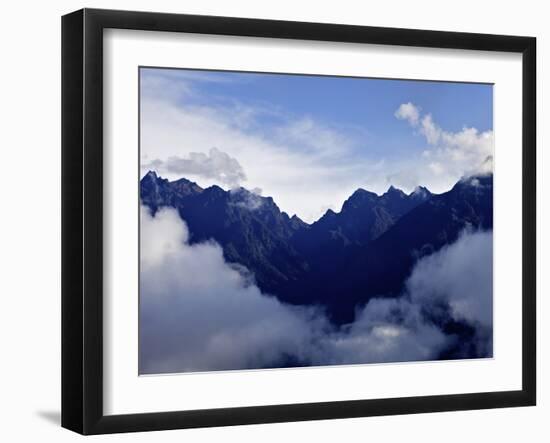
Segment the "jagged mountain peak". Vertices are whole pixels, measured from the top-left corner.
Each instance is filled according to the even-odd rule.
[[[147,189],[151,192],[158,193],[160,187],[168,183],[168,180],[163,179],[157,175],[156,171],[150,170],[142,177],[140,184],[141,188]]]
[[[432,194],[429,190],[429,189],[423,186],[416,186],[414,190],[409,194],[409,197],[424,198],[429,198]]]
[[[327,220],[331,220],[337,217],[338,217],[339,214],[332,209],[330,208],[325,211],[325,212],[318,220],[313,223],[313,224],[326,222]],[[345,207],[345,202],[344,205]]]
[[[377,196],[377,194],[373,192],[366,190],[362,188],[359,188],[355,190],[350,197],[358,197],[373,196]]]
[[[156,171],[152,170],[150,170],[145,174],[144,178],[152,179],[156,180],[158,177]]]
[[[358,188],[358,189],[354,191],[348,199],[343,203],[342,207],[342,211],[345,211],[354,208],[360,207],[366,204],[373,204],[379,198],[378,195],[373,192],[368,191],[362,188]]]
[[[176,180],[170,181],[159,176],[156,171],[150,170],[143,177],[141,181],[141,187],[150,204],[155,203],[150,200],[158,200],[158,205],[174,205],[173,199],[159,199],[159,193],[170,193],[164,189],[170,188],[181,198],[203,193],[209,200],[213,199],[227,202],[233,205],[246,209],[256,210],[260,209],[273,211],[282,213],[272,197],[265,197],[255,190],[249,190],[242,186],[231,189],[227,191],[216,184],[204,189],[195,182],[183,177]],[[391,219],[399,217],[421,201],[428,199],[433,195],[427,188],[419,186],[409,195],[405,194],[402,190],[391,185],[385,193],[380,196],[374,192],[359,187],[345,200],[339,213],[329,208],[320,219],[313,224],[323,221],[334,220],[343,217],[345,213],[350,212],[350,216],[357,211],[364,214],[376,207],[384,207]],[[309,225],[295,215],[290,219],[300,224]]]
[[[175,184],[177,183],[186,184],[191,184],[196,185],[198,186],[196,182],[192,182],[192,181],[185,178],[180,178],[178,179],[170,182]]]
[[[485,174],[478,174],[466,176],[462,177],[454,186],[453,189],[458,189],[460,188],[465,189],[472,188],[487,187],[492,186],[493,182],[493,173],[487,173]]]
[[[164,179],[159,176],[158,176],[157,172],[153,170],[150,170],[142,177],[141,182],[144,185],[155,186],[161,183],[166,183],[169,181],[165,179]]]
[[[405,197],[407,196],[401,189],[397,188],[392,185],[390,185],[387,191],[384,193],[382,197],[387,196],[392,196]]]
[[[295,229],[308,228],[309,226],[309,224],[300,219],[295,213],[290,219],[291,226]]]
[[[220,194],[225,194],[229,191],[225,191],[224,189],[217,185],[213,185],[205,189],[205,191],[208,191],[213,194],[217,194],[222,195]]]
[[[205,190],[196,183],[191,181],[184,178],[179,179],[168,183],[168,184],[178,192],[185,195],[189,195],[194,194],[201,193]]]

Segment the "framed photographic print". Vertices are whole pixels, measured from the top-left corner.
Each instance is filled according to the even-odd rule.
[[[62,426],[84,434],[91,434],[535,405],[536,397],[536,240],[535,77],[536,43],[534,38],[249,19],[84,9],[62,17],[62,159],[63,163]]]

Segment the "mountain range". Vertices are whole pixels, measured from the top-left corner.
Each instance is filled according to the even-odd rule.
[[[425,187],[417,187],[410,195],[392,186],[382,196],[359,188],[344,203],[339,213],[329,209],[318,221],[308,224],[295,215],[291,217],[279,208],[271,197],[263,197],[242,187],[226,191],[216,185],[206,188],[184,178],[170,182],[150,170],[140,181],[140,200],[153,214],[162,207],[174,207],[188,226],[190,244],[213,240],[222,246],[226,261],[249,270],[258,286],[264,293],[273,295],[284,302],[299,305],[322,305],[334,323],[343,324],[353,321],[356,308],[374,297],[396,297],[403,291],[405,282],[417,260],[454,242],[464,229],[493,229],[493,178],[491,174],[462,178],[450,191],[434,195]]]

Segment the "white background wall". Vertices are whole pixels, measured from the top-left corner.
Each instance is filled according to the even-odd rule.
[[[132,0],[90,1],[86,2],[53,0],[49,2],[3,2],[0,30],[0,204],[2,208],[0,223],[0,353],[0,438],[7,442],[30,441],[72,441],[84,438],[59,427],[60,401],[60,16],[85,6],[92,7],[251,17],[474,32],[529,35],[538,37],[539,254],[539,374],[538,407],[527,408],[358,419],[120,435],[96,437],[94,441],[118,441],[157,442],[186,440],[195,442],[228,441],[337,441],[354,440],[428,442],[513,441],[550,442],[550,384],[546,376],[550,369],[550,330],[545,313],[550,305],[545,298],[550,286],[549,236],[540,229],[548,220],[550,181],[541,176],[544,169],[550,171],[549,156],[542,156],[545,122],[550,121],[550,94],[543,84],[543,78],[550,76],[550,28],[544,2],[534,0],[490,2],[463,0],[455,2],[397,0],[371,3],[348,0],[333,2],[282,0],[268,2],[240,0],[195,0],[183,2]]]

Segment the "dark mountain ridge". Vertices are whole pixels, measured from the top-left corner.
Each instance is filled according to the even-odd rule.
[[[439,250],[446,245],[454,243],[464,229],[481,230],[488,230],[493,228],[492,175],[486,175],[461,180],[448,192],[431,197],[404,214],[387,230],[364,247],[352,245],[341,262],[333,262],[332,268],[318,275],[311,275],[300,281],[292,282],[288,287],[282,288],[280,293],[283,298],[290,298],[299,294],[315,294],[315,302],[327,306],[336,322],[343,323],[353,320],[354,313],[350,308],[365,303],[373,297],[388,296],[397,296],[402,293],[406,279],[410,274],[415,263],[421,258]],[[289,300],[299,304],[300,300]]]
[[[287,280],[299,278],[307,269],[307,264],[291,245],[290,240],[297,230],[305,229],[307,225],[297,217],[291,218],[279,209],[271,197],[262,197],[243,188],[227,191],[215,185],[204,189],[195,183],[182,179],[172,182],[159,177],[153,172],[148,172],[141,182],[140,191],[141,200],[154,214],[160,207],[172,207],[178,210],[181,217],[188,225],[191,245],[213,239],[221,245],[227,261],[245,266],[254,274],[257,283],[263,291],[272,293]]]
[[[291,217],[280,210],[271,197],[264,197],[242,188],[226,191],[216,185],[204,189],[195,183],[183,178],[172,182],[157,176],[156,172],[148,172],[140,182],[141,201],[154,213],[161,207],[175,207],[188,226],[191,244],[213,239],[221,245],[227,261],[245,266],[254,274],[256,283],[262,291],[276,296],[283,301],[295,304],[320,304],[325,306],[334,323],[342,324],[353,320],[356,307],[375,296],[395,296],[399,294],[415,262],[419,259],[454,241],[464,228],[492,229],[492,175],[471,177],[460,181],[448,192],[436,195],[421,187],[408,195],[392,186],[381,196],[362,189],[356,190],[344,203],[339,213],[329,210],[316,222],[308,224],[295,215]]]

